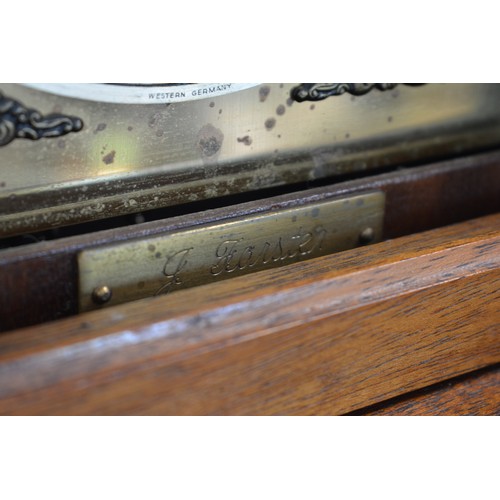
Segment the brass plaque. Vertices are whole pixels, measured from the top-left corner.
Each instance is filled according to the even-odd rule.
[[[382,192],[370,192],[236,219],[152,237],[83,251],[78,255],[79,273],[79,302],[81,311],[86,311],[209,283],[349,249],[364,244],[381,240],[385,198]]]

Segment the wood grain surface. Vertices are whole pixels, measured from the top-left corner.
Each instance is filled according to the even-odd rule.
[[[493,366],[446,381],[371,407],[354,412],[350,415],[391,416],[423,416],[428,415],[451,416],[483,416],[500,415],[500,365]]]
[[[0,335],[0,414],[343,414],[500,362],[499,324],[500,272],[500,214],[451,226],[215,284],[141,301]]]
[[[0,251],[0,332],[66,317],[77,313],[78,273],[76,256],[79,251],[106,244],[167,233],[217,221],[226,221],[236,217],[261,213],[267,210],[293,207],[306,203],[322,201],[338,196],[375,189],[382,190],[386,195],[386,208],[384,224],[384,238],[393,238],[450,224],[500,211],[500,197],[497,192],[500,181],[500,152],[476,155],[426,166],[403,169],[389,173],[288,194],[177,217],[52,241],[41,242],[7,250]]]

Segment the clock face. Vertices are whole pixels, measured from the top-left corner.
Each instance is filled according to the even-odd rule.
[[[245,83],[184,83],[180,84],[170,83],[129,83],[125,84],[107,83],[28,83],[24,86],[67,97],[100,102],[132,104],[148,104],[171,103],[196,100],[224,95],[253,87],[259,84]]]

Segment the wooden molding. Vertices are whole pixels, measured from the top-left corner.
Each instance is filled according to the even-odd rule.
[[[0,335],[0,414],[343,414],[500,361],[499,325],[500,273],[500,215],[495,215],[231,280],[81,315]]]
[[[458,415],[477,416],[500,415],[500,365],[491,367],[455,378],[384,403],[360,410],[353,414],[358,415],[399,416],[418,416],[427,415],[454,416]]]

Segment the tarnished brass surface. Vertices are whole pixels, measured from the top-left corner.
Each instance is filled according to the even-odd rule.
[[[0,84],[0,89],[4,94],[45,115],[57,113],[82,119],[83,129],[61,137],[45,138],[35,141],[17,139],[0,148],[0,237],[249,191],[435,158],[454,155],[500,144],[500,84],[429,84],[419,87],[399,86],[392,90],[374,90],[363,96],[342,95],[313,103],[292,101],[290,93],[297,83],[286,84],[265,84],[217,97],[168,104],[117,104],[64,97],[16,84]]]
[[[355,247],[359,245],[381,240],[385,195],[380,192],[371,192],[243,218],[236,219],[220,224],[214,224],[176,233],[82,251],[78,256],[79,276],[79,310],[84,311],[174,291],[307,259]]]

